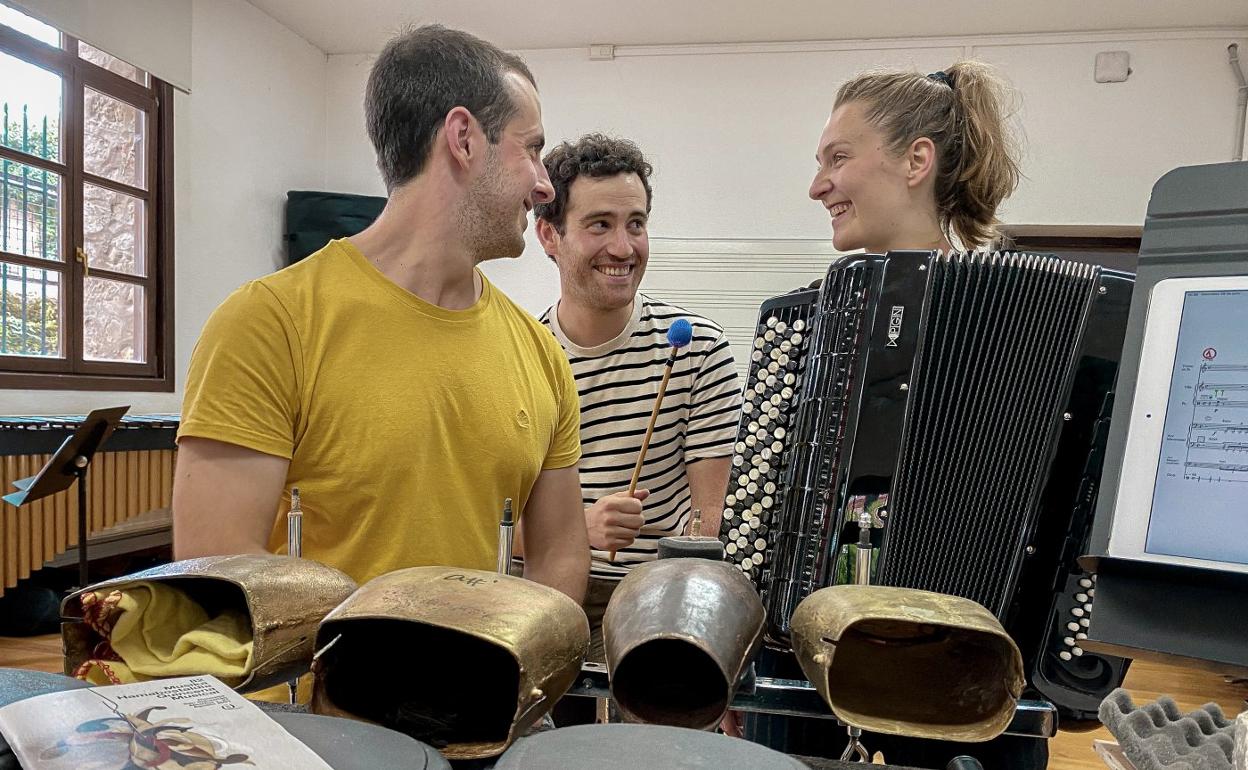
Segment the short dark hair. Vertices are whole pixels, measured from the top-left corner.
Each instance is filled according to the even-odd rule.
[[[563,142],[548,153],[543,161],[553,186],[554,196],[549,202],[536,204],[535,216],[552,223],[561,234],[565,231],[569,191],[576,177],[604,178],[627,173],[636,173],[646,191],[646,211],[651,211],[652,193],[649,178],[654,169],[634,142],[593,132],[573,142]]]
[[[387,43],[371,69],[365,96],[366,127],[377,156],[378,167],[389,191],[413,179],[425,168],[436,134],[449,110],[462,105],[477,118],[489,142],[496,145],[505,126],[518,109],[507,90],[503,76],[514,71],[536,85],[532,73],[518,57],[468,33],[436,25],[426,25],[405,31]]]

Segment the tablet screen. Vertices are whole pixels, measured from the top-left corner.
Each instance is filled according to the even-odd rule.
[[[1185,291],[1173,364],[1145,547],[1147,553],[1248,565],[1248,289]]]

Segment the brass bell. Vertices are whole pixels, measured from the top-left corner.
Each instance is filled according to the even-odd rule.
[[[865,585],[839,585],[818,590],[799,604],[792,617],[792,644],[803,671],[839,719],[849,725],[873,732],[913,737],[972,742],[985,741],[1001,735],[1011,720],[1024,685],[1021,652],[993,614],[979,604],[965,598],[906,588]]]
[[[633,568],[614,591],[604,615],[603,630],[612,696],[625,717],[633,721],[706,730],[718,725],[728,708],[743,670],[761,645],[765,612],[754,585],[737,569],[724,562],[690,558],[656,560]]]
[[[444,567],[415,567],[387,573],[368,582],[324,618],[318,631],[311,712],[319,714],[354,718],[379,723],[437,747],[449,759],[474,759],[499,755],[512,741],[545,715],[576,679],[589,644],[589,624],[580,606],[559,591],[522,578],[479,570]]]

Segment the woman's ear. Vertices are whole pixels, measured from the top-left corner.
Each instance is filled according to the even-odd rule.
[[[917,187],[936,172],[936,150],[931,138],[921,137],[912,142],[907,151],[906,158],[908,167],[907,178],[910,187]]]

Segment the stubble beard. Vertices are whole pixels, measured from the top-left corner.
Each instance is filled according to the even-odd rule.
[[[599,313],[610,313],[618,310],[623,306],[631,304],[635,297],[638,288],[634,287],[627,293],[627,298],[622,296],[624,290],[597,285],[598,273],[591,265],[586,268],[586,281],[581,284],[578,291],[579,299],[584,305]]]
[[[507,259],[519,257],[525,249],[523,230],[517,226],[517,210],[505,193],[506,181],[496,154],[497,150],[492,145],[488,151],[484,172],[470,186],[466,200],[461,204],[457,213],[458,227],[467,248],[474,257],[475,263],[496,259]]]

